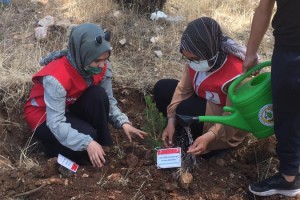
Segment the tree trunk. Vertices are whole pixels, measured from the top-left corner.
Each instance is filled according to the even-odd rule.
[[[151,13],[157,10],[162,10],[167,0],[117,0],[117,2],[135,10],[139,13]]]

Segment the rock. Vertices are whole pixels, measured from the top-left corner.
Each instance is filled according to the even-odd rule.
[[[45,27],[39,27],[35,28],[35,38],[38,40],[42,40],[46,38],[47,36],[47,29],[49,28]]]
[[[46,27],[51,26],[55,24],[55,18],[49,15],[45,17],[38,22],[38,25],[44,27]]]
[[[139,161],[138,157],[136,156],[132,153],[130,153],[129,155],[128,153],[127,159],[127,163],[129,168],[133,168],[137,166]]]
[[[120,180],[121,180],[122,176],[120,173],[114,173],[110,175],[107,177],[107,180],[111,181],[116,182]]]
[[[180,176],[179,178],[180,184],[183,189],[187,189],[189,188],[191,183],[192,183],[193,177],[191,173],[187,172],[182,172],[181,174],[180,172]]]
[[[151,43],[155,43],[158,42],[159,38],[158,36],[156,37],[151,37],[150,41]]]
[[[126,38],[124,38],[120,40],[119,42],[123,47],[127,42]]]
[[[154,54],[159,58],[161,58],[163,54],[162,55],[162,51],[154,51]]]
[[[121,12],[119,11],[115,11],[113,14],[114,17],[119,18],[121,16]]]

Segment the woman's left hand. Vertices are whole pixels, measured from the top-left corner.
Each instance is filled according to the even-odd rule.
[[[210,131],[198,137],[189,148],[187,152],[188,153],[195,155],[197,155],[202,154],[207,152],[207,145],[212,141],[215,139],[215,135],[211,132]]]
[[[126,135],[129,140],[129,142],[132,142],[132,136],[136,135],[142,139],[144,139],[144,137],[148,135],[147,133],[138,129],[137,129],[131,125],[127,123],[124,123],[122,126],[123,129]]]

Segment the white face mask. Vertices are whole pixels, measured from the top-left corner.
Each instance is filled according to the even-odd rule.
[[[204,72],[208,71],[213,67],[211,67],[208,65],[208,61],[206,60],[202,60],[198,63],[196,63],[192,61],[189,62],[189,66],[194,70],[198,72],[199,71]]]
[[[215,65],[216,61],[215,61],[212,66],[209,66],[208,61],[208,60],[200,60],[202,61],[198,61],[195,63],[194,61],[190,61],[189,64],[190,67],[194,70],[198,72],[200,71],[202,72],[206,72],[208,71]],[[214,57],[209,60],[211,60],[215,59],[215,57],[217,61],[217,59],[219,52],[214,56]]]

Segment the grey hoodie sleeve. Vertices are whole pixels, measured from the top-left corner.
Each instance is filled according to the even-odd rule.
[[[112,75],[112,71],[110,63],[108,61],[108,67],[106,72],[104,76],[102,82],[101,80],[100,86],[104,88],[108,96],[109,100],[110,107],[109,110],[109,122],[116,128],[121,128],[123,123],[130,123],[128,118],[126,114],[121,111],[118,106],[117,100],[115,99],[113,95],[112,84],[112,79],[111,81]]]
[[[65,114],[66,104],[66,92],[62,85],[60,84],[58,80],[51,76],[47,76],[43,78],[44,94],[44,100],[46,104],[46,123],[49,128],[59,142],[63,145],[75,151],[82,151],[86,149],[89,143],[93,140],[90,135],[86,135],[77,131],[77,130],[72,128],[70,123],[67,123]]]

